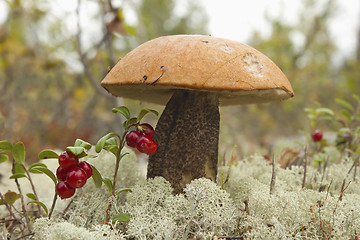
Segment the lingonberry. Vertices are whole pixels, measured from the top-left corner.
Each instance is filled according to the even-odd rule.
[[[75,192],[75,188],[72,188],[67,182],[63,181],[59,181],[56,186],[56,191],[58,195],[59,195],[61,199],[64,199],[69,198],[73,196]]]
[[[137,131],[142,134],[149,137],[152,138],[154,137],[154,130],[152,126],[150,124],[144,123],[145,124],[141,124],[137,127]]]
[[[61,154],[60,155],[58,160],[59,164],[64,170],[68,170],[77,166],[78,166],[79,162],[78,157],[74,154],[72,152],[66,151]]]
[[[56,175],[59,180],[61,181],[65,181],[66,179],[66,177],[68,170],[66,170],[60,166],[59,166],[56,171]]]
[[[80,167],[76,167],[68,171],[66,178],[66,181],[71,187],[76,188],[80,188],[86,183],[87,177],[86,172],[82,169]]]
[[[140,134],[138,132],[134,131],[130,131],[126,136],[126,142],[129,147],[137,147],[137,143],[138,139],[140,136]]]
[[[311,135],[314,142],[318,142],[322,140],[323,136],[323,134],[320,130],[316,130],[311,134],[313,135]]]
[[[140,152],[145,153],[149,155],[151,155],[155,153],[157,149],[157,145],[155,141],[151,138],[147,136],[143,135],[141,135],[138,140],[137,143],[137,148]]]
[[[83,170],[85,171],[87,178],[90,178],[92,176],[93,172],[93,170],[91,166],[88,162],[84,161],[82,161],[81,163],[80,161],[79,167]]]

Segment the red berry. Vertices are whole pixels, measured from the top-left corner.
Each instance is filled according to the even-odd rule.
[[[154,130],[152,126],[150,124],[144,123],[145,124],[141,124],[137,127],[137,131],[142,134],[149,137],[152,138],[154,137]]]
[[[74,154],[72,152],[66,151],[60,155],[58,160],[59,164],[64,170],[68,170],[74,167],[78,166],[79,162],[78,157]]]
[[[311,134],[313,135],[311,135],[314,142],[318,142],[322,140],[323,134],[320,130],[316,130]]]
[[[86,183],[87,177],[86,172],[82,169],[78,167],[76,167],[70,170],[69,171],[66,177],[66,181],[71,187],[76,188],[80,188]]]
[[[64,181],[61,181],[57,183],[56,187],[56,191],[58,195],[59,195],[61,199],[64,199],[69,198],[73,196],[75,192],[75,189],[71,187],[68,183]]]
[[[80,161],[79,167],[83,170],[85,171],[87,178],[90,178],[92,176],[93,172],[93,170],[91,166],[88,162],[84,161],[82,161],[81,163]]]
[[[137,145],[138,137],[139,139],[140,135],[138,132],[134,131],[130,131],[126,136],[126,142],[129,147],[136,147]]]
[[[137,144],[137,148],[140,152],[145,153],[149,155],[151,155],[155,153],[157,149],[157,145],[155,141],[151,138],[147,136],[143,135],[139,137]]]
[[[59,166],[56,171],[56,175],[59,180],[61,181],[65,181],[66,179],[66,177],[68,170],[66,170],[60,166]]]

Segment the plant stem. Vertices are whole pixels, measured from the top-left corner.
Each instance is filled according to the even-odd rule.
[[[275,188],[276,175],[275,168],[275,163],[274,156],[272,156],[272,175],[270,185],[270,194],[271,196],[274,192]]]
[[[115,192],[116,180],[118,172],[119,164],[120,164],[120,160],[121,150],[123,149],[125,141],[124,142],[125,138],[126,134],[127,134],[128,130],[125,130],[120,140],[118,153],[117,153],[116,157],[116,161],[115,172],[113,178],[113,187],[112,194],[114,195]]]
[[[21,164],[21,165],[24,169],[25,171],[31,186],[34,194],[36,196],[37,200],[39,200],[38,196],[36,192],[35,187],[33,183],[31,178],[30,173],[27,169],[24,164]],[[40,218],[42,215],[42,213],[40,205],[37,205]]]
[[[307,167],[307,146],[305,146],[305,150],[304,165],[304,174],[302,184],[302,188],[306,187],[305,186],[306,181]]]
[[[52,214],[55,207],[55,205],[57,198],[57,193],[55,190],[55,192],[52,204],[50,211],[48,215],[49,220],[50,219]]]
[[[116,157],[116,161],[115,172],[113,178],[112,191],[111,196],[115,196],[116,179],[117,177],[120,160],[121,150],[123,149],[125,142],[125,137],[128,131],[129,127],[124,131],[119,143],[118,150]],[[110,218],[110,213],[112,205],[111,199],[109,199],[109,203],[108,207],[106,211],[106,222],[109,222]]]
[[[31,232],[30,221],[28,217],[27,212],[25,206],[24,198],[22,193],[20,184],[19,183],[17,177],[15,180],[16,185],[20,195],[20,197],[22,208],[23,214],[25,218],[26,224],[29,232]],[[14,174],[15,172],[14,168],[15,166],[15,161],[13,161],[12,173]]]

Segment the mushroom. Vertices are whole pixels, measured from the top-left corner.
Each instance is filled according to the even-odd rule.
[[[294,96],[292,88],[288,80],[279,68],[268,58],[258,51],[247,45],[233,41],[209,36],[197,35],[175,35],[161,37],[151,40],[139,46],[130,52],[115,65],[100,84],[112,95],[166,105],[164,110],[156,126],[154,139],[158,145],[157,153],[149,157],[147,177],[162,176],[171,183],[175,194],[181,193],[186,184],[194,179],[204,177],[215,181],[217,173],[219,126],[219,104],[223,106],[284,100]]]

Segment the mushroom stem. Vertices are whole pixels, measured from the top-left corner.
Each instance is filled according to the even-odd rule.
[[[157,152],[149,158],[147,178],[152,178],[156,176],[161,176],[170,182],[174,190],[174,194],[182,193],[184,187],[194,179],[204,177],[215,181],[217,172],[218,150],[219,126],[220,115],[219,112],[219,102],[218,95],[214,93],[183,90],[176,90],[168,103],[159,120],[156,127],[154,139],[158,145]]]

